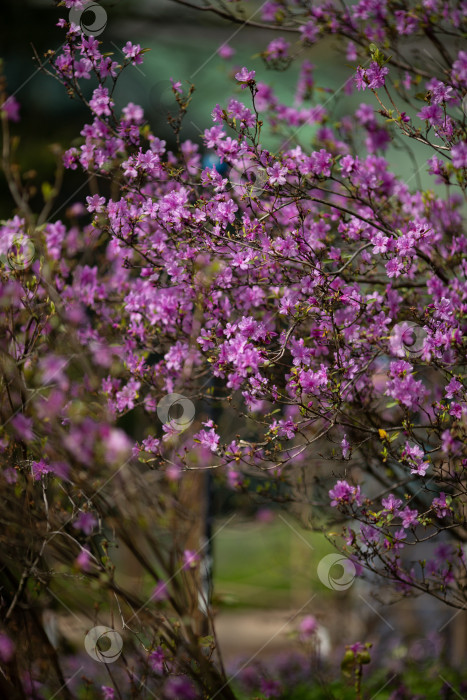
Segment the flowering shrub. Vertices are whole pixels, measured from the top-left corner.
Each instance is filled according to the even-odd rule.
[[[73,576],[77,586],[100,593],[133,636],[138,657],[121,686],[130,698],[153,687],[167,698],[234,697],[213,638],[198,632],[200,558],[197,545],[187,545],[192,524],[184,509],[183,480],[202,463],[232,490],[247,491],[252,478],[260,481],[260,492],[271,499],[308,501],[337,514],[345,529],[343,547],[359,576],[369,570],[391,581],[402,594],[425,592],[460,610],[467,604],[465,499],[467,403],[465,385],[466,237],[461,233],[467,162],[466,117],[461,107],[467,87],[467,54],[454,44],[465,29],[465,3],[429,0],[404,6],[363,0],[346,9],[328,2],[320,6],[285,1],[263,3],[259,25],[272,24],[298,42],[275,37],[261,54],[268,65],[285,70],[312,43],[329,34],[347,38],[347,60],[354,64],[345,89],[361,91],[367,102],[335,122],[329,107],[315,102],[313,67],[306,59],[301,65],[295,106],[284,104],[248,66],[236,71],[232,87],[238,97],[212,107],[212,124],[199,144],[180,136],[193,88],[172,80],[178,115],[169,117],[177,146],[172,152],[153,131],[140,106],[130,102],[118,113],[114,98],[121,72],[144,61],[144,49],[128,40],[121,64],[104,51],[102,42],[65,17],[59,20],[65,43],[40,67],[90,109],[78,141],[61,155],[56,169],[80,170],[91,184],[91,194],[70,209],[66,220],[48,221],[55,191],[46,192],[43,212],[31,211],[27,188],[12,164],[9,129],[20,118],[19,105],[2,84],[3,168],[14,203],[14,213],[0,228],[2,327],[2,579],[4,684],[9,697],[38,697],[41,682],[71,698],[55,649],[44,634],[34,601],[61,594],[60,583]],[[432,178],[432,189],[413,188],[392,171],[384,154],[395,134],[423,143],[432,158],[416,166]],[[119,580],[112,547],[118,541],[132,550],[155,589],[148,600]],[[404,36],[428,42],[436,56],[423,60],[403,43]],[[267,121],[283,139],[275,153],[262,146],[261,131]],[[230,415],[227,433],[203,412],[207,401]],[[42,640],[42,652],[32,665],[24,661],[28,637]],[[211,11],[238,21],[238,4],[212,4]],[[303,477],[310,456],[320,455],[315,484]],[[315,126],[311,146],[299,142],[300,128]],[[419,558],[419,543],[434,541],[432,558]],[[124,430],[126,415],[139,421],[137,438]],[[265,679],[261,691],[267,698],[279,695],[278,687]],[[170,415],[166,397],[182,408],[182,417]],[[169,542],[165,535],[174,516],[178,527]],[[203,149],[216,157],[212,166],[203,165]],[[103,686],[102,697],[114,697],[111,686]],[[77,9],[82,3],[66,0],[66,8]]]

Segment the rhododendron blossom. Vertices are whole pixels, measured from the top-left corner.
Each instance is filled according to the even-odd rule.
[[[270,38],[257,54],[267,64],[262,70],[236,66],[227,78],[232,97],[207,106],[200,135],[188,139],[182,127],[194,87],[175,74],[170,83],[177,116],[169,119],[174,136],[163,141],[151,114],[119,92],[122,73],[144,64],[145,48],[129,40],[121,42],[119,64],[106,44],[64,17],[57,23],[64,42],[40,67],[88,110],[80,133],[59,156],[58,172],[71,170],[90,187],[69,210],[34,212],[7,140],[22,112],[0,82],[0,113],[4,126],[4,171],[13,201],[11,216],[0,222],[2,393],[0,440],[5,536],[5,632],[19,628],[17,614],[33,610],[33,594],[50,589],[60,574],[106,594],[139,646],[142,676],[152,669],[156,692],[163,698],[236,697],[210,640],[212,622],[206,542],[194,525],[198,494],[218,486],[234,496],[318,506],[320,518],[338,522],[330,536],[360,578],[369,572],[391,582],[400,596],[424,592],[460,610],[466,606],[466,378],[467,240],[462,231],[467,171],[467,133],[463,102],[467,85],[467,53],[457,46],[464,33],[460,3],[411,2],[395,11],[386,3],[361,0],[346,7],[338,3],[265,2],[254,20],[236,14],[239,3],[213,3],[201,9],[243,24],[265,23],[288,36]],[[342,94],[356,91],[364,102],[342,114],[306,55],[309,45],[336,36],[346,76]],[[146,596],[115,575],[122,542],[142,567],[152,595]],[[265,69],[283,68],[304,57],[292,95],[283,100]],[[404,180],[392,146],[396,142],[419,145],[413,174]],[[256,684],[267,698],[283,692],[280,681],[264,676]],[[317,619],[307,614],[299,629],[308,644],[316,637]],[[1,631],[0,656],[7,664],[16,648]],[[434,60],[407,46],[411,42],[438,52]],[[233,50],[225,44],[212,56],[230,60]],[[348,649],[353,664],[366,647],[356,644]],[[65,0],[65,7],[78,12],[80,2]],[[113,697],[110,686],[101,686],[104,696]],[[33,666],[19,659],[25,675]],[[399,37],[409,38],[401,54]]]

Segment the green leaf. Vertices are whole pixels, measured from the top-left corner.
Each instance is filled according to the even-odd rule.
[[[214,645],[214,640],[213,636],[209,635],[208,636],[200,637],[199,641],[201,646],[204,647],[209,647]]]
[[[46,181],[45,180],[42,184],[41,188],[43,197],[45,202],[47,202],[55,195],[55,191],[52,185]]]

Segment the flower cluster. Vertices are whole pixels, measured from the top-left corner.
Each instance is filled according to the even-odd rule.
[[[199,597],[182,596],[180,582],[203,571],[200,552],[185,543],[174,552],[157,552],[154,566],[133,534],[138,532],[148,546],[157,547],[150,524],[155,512],[161,530],[186,510],[185,478],[199,467],[208,468],[223,486],[245,493],[253,479],[258,493],[282,500],[294,493],[308,500],[308,488],[335,516],[348,521],[346,545],[355,564],[392,579],[403,594],[423,590],[460,608],[466,605],[465,553],[461,546],[440,544],[440,535],[465,537],[466,402],[465,317],[467,306],[467,242],[462,233],[462,197],[466,191],[466,123],[458,108],[467,86],[467,53],[443,54],[446,66],[407,65],[377,49],[398,35],[431,38],[439,20],[457,35],[461,24],[460,14],[431,0],[419,14],[401,8],[391,16],[385,3],[360,0],[344,11],[326,1],[322,6],[294,3],[286,23],[303,46],[328,33],[350,36],[347,52],[354,65],[345,90],[356,88],[373,101],[337,119],[315,84],[312,65],[305,60],[299,73],[295,105],[286,104],[246,66],[233,73],[231,100],[213,107],[199,144],[182,138],[181,119],[172,121],[177,137],[169,144],[154,133],[141,106],[131,103],[117,108],[118,79],[126,68],[144,61],[144,48],[127,41],[120,66],[96,40],[62,19],[65,42],[51,57],[48,71],[89,108],[89,118],[75,144],[63,154],[63,165],[98,185],[84,201],[71,207],[61,219],[33,227],[27,196],[20,199],[17,179],[9,180],[18,210],[0,225],[1,295],[6,314],[0,319],[4,391],[0,451],[6,508],[16,503],[5,539],[10,559],[16,546],[22,565],[32,572],[30,555],[52,545],[72,573],[121,595],[108,551],[107,532],[134,548],[156,587],[148,605],[127,593],[133,610],[141,605],[164,639],[154,639],[148,661],[166,697],[195,698],[197,690],[186,675],[203,668],[202,694],[220,694],[226,681],[201,650],[195,664],[183,662],[188,643],[177,632],[188,625],[184,611],[198,609]],[[421,165],[430,187],[402,181],[387,149],[395,134],[423,143],[434,157]],[[161,408],[167,395],[182,397],[196,406],[194,425],[180,432]],[[32,236],[41,254],[24,265],[7,264],[15,238]],[[294,56],[289,42],[276,37],[262,54],[268,65],[284,68]],[[26,500],[33,536],[18,543],[18,526]],[[260,139],[264,122],[283,137],[277,150]],[[173,93],[182,114],[187,110],[191,94],[173,80]],[[15,99],[1,99],[4,123],[20,118]],[[274,22],[284,3],[266,2],[261,9],[264,22]],[[437,544],[432,559],[417,561],[418,544],[425,539]],[[259,684],[265,696],[278,696],[281,683],[264,675]],[[16,652],[2,637],[0,653],[6,659]],[[309,618],[301,631],[308,639],[317,631]],[[172,628],[170,615],[160,623],[166,608],[183,621]],[[313,125],[311,141],[299,137],[303,125]],[[95,79],[87,102],[80,85]],[[423,82],[423,108],[412,108]],[[314,458],[313,478],[307,473],[307,458]],[[412,544],[414,562],[401,558]],[[222,418],[206,416],[208,403]],[[225,45],[219,55],[228,59],[232,54]],[[357,53],[367,45],[370,60]]]

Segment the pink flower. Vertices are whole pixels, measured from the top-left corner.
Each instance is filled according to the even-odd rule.
[[[168,592],[167,585],[163,580],[159,580],[156,585],[152,592],[151,599],[157,602],[167,600],[169,596]]]
[[[253,84],[255,77],[255,70],[249,71],[245,66],[239,72],[235,74],[235,77],[238,82],[242,83],[242,90],[249,84]]]
[[[407,506],[402,510],[400,510],[398,514],[402,520],[402,524],[403,528],[407,528],[418,524],[417,515],[418,517],[418,510],[411,509]]]
[[[359,507],[361,504],[361,499],[360,486],[354,487],[344,480],[340,480],[336,484],[328,493],[329,497],[332,499],[330,505],[334,507],[345,504],[351,504],[356,503]]]
[[[392,378],[387,383],[385,393],[400,402],[404,405],[413,410],[423,399],[427,393],[421,380],[415,380],[411,372],[413,368],[411,364],[402,360],[390,363],[390,373]]]
[[[454,552],[452,546],[445,542],[437,546],[434,552],[436,559],[441,562],[446,562],[453,556]]]
[[[235,469],[229,468],[227,472],[227,482],[230,488],[237,490],[242,488],[244,481],[243,476],[237,471]]]
[[[107,426],[103,426],[101,433],[102,439],[105,445],[107,463],[113,464],[129,455],[131,448],[131,442],[129,437],[122,429],[116,428],[110,428]]]
[[[192,569],[196,567],[199,561],[199,555],[195,552],[191,550],[185,550],[183,554],[183,569],[185,570]]]
[[[432,104],[434,105],[424,106],[417,115],[420,119],[428,121],[432,126],[440,125],[444,119],[444,113],[442,107],[439,105]]]
[[[306,615],[299,624],[300,638],[302,641],[306,641],[312,637],[316,632],[318,628],[318,623],[315,617],[308,615]]]
[[[439,497],[433,499],[432,504],[435,510],[436,514],[439,518],[444,518],[450,512],[450,508],[446,500],[446,496],[444,492],[440,492]]]
[[[170,676],[164,687],[164,697],[168,700],[196,700],[198,695],[191,681],[188,677],[175,675],[176,676]]]
[[[425,476],[426,472],[431,464],[427,461],[422,461],[424,462],[417,463],[411,470],[411,474],[416,474],[421,476]]]
[[[217,215],[216,217],[220,222],[225,224],[230,223],[232,224],[235,220],[235,213],[239,207],[231,200],[229,200],[225,202],[220,202],[217,207]]]
[[[345,434],[344,437],[341,442],[341,446],[343,459],[348,459],[351,453],[350,446],[350,445]]]
[[[321,390],[321,387],[325,387],[328,381],[327,370],[324,364],[320,364],[320,370],[314,372],[310,370],[299,372],[300,384],[304,392],[308,394],[319,394]]]
[[[340,160],[339,165],[344,175],[347,177],[358,168],[358,157],[354,158],[353,156],[347,155]]]
[[[301,36],[302,41],[312,44],[316,41],[317,37],[318,39],[319,30],[314,21],[308,21],[307,24],[300,26],[299,29]]]
[[[378,63],[372,62],[369,68],[366,70],[359,66],[356,72],[355,81],[358,90],[364,90],[368,87],[374,90],[384,86],[385,80],[385,76],[389,73],[389,69],[385,66],[381,67]]]
[[[261,692],[267,699],[271,698],[278,697],[282,694],[282,690],[281,685],[278,681],[272,679],[266,678],[261,678],[260,683],[260,688]]]
[[[41,477],[53,471],[51,467],[45,460],[41,459],[41,460],[32,462],[32,469],[33,477],[35,481],[40,481]]]
[[[15,469],[9,467],[5,469],[4,468],[3,475],[4,477],[7,482],[7,483],[12,484],[17,483],[18,479],[18,475]]]
[[[455,455],[459,451],[463,444],[458,440],[456,440],[454,436],[449,429],[442,432],[441,436],[442,444],[441,442],[442,449],[446,454],[450,454]]]
[[[367,86],[367,83],[365,79],[365,73],[364,69],[359,66],[358,67],[354,79],[358,90],[365,90]]]
[[[450,381],[448,385],[446,386],[445,391],[446,398],[451,399],[457,394],[459,393],[459,391],[463,386],[454,376]]]
[[[410,446],[410,444],[406,442],[405,446],[401,454],[401,458],[408,462],[411,467],[411,473],[420,475],[424,477],[430,465],[429,461],[423,461],[424,452],[418,445]]]
[[[266,171],[269,176],[269,183],[272,185],[282,185],[286,183],[285,175],[287,174],[287,168],[282,166],[276,162],[273,166],[267,169]]]
[[[78,569],[85,572],[90,571],[91,567],[91,555],[89,551],[84,547],[80,552],[75,561],[75,564]]]
[[[283,37],[279,37],[274,39],[269,43],[265,53],[266,59],[276,59],[283,58],[287,57],[290,43],[286,41]]]
[[[199,442],[202,446],[207,448],[213,452],[217,452],[220,436],[216,434],[214,428],[209,430],[202,430],[194,435],[194,440]]]
[[[9,96],[6,100],[1,106],[0,104],[0,109],[6,113],[6,116],[9,121],[18,122],[20,121],[19,110],[20,105],[14,96]]]
[[[14,655],[15,649],[15,645],[13,641],[8,636],[4,634],[0,634],[0,658],[3,663],[9,663]]]
[[[385,81],[385,77],[389,72],[389,68],[386,66],[379,66],[376,62],[372,62],[369,67],[366,71],[366,75],[368,82],[368,87],[371,89],[377,89],[384,86]]]
[[[235,50],[227,44],[223,44],[218,48],[217,52],[220,57],[226,60],[230,59],[235,54]]]
[[[389,494],[389,495],[386,499],[382,499],[382,504],[384,509],[388,512],[393,513],[399,509],[403,502],[399,499],[395,498],[393,494]]]
[[[453,146],[451,151],[453,167],[457,168],[467,168],[467,142],[463,141]]]
[[[162,647],[158,646],[149,656],[149,663],[153,671],[158,674],[162,675],[164,668],[164,659],[165,661],[164,653]]]
[[[107,116],[111,114],[111,108],[114,104],[109,95],[109,92],[107,88],[100,86],[94,90],[92,98],[89,103],[92,110],[99,116]]]
[[[18,413],[12,420],[12,425],[17,435],[20,439],[26,441],[32,441],[34,436],[32,428],[33,423],[31,418],[28,418],[21,413]]]
[[[104,211],[105,197],[101,197],[97,194],[92,196],[88,196],[86,199],[87,204],[87,208],[90,213],[95,212],[100,212]]]
[[[311,172],[315,175],[319,177],[329,177],[331,173],[332,155],[324,149],[320,149],[320,152],[316,151],[312,152],[310,160],[310,166]]]
[[[179,94],[182,94],[183,90],[182,89],[182,83],[179,81],[177,81],[172,78],[170,78],[170,81],[172,85],[173,91]]]
[[[347,44],[347,48],[346,57],[347,61],[352,62],[357,60],[357,51],[354,42],[350,41]]]
[[[402,542],[402,540],[406,539],[407,535],[403,528],[399,530],[394,533],[394,537],[393,546],[395,550],[399,550],[403,548],[404,548],[404,546]]]
[[[288,418],[287,420],[280,420],[276,426],[277,428],[279,437],[285,437],[288,439],[293,439],[297,428],[293,420]]]
[[[143,440],[141,444],[145,451],[153,453],[158,454],[160,450],[160,440],[153,436],[149,436]]]
[[[403,263],[395,258],[393,258],[385,265],[388,278],[399,277],[403,268]]]
[[[404,548],[404,544],[401,541],[407,537],[407,535],[403,529],[395,532],[392,538],[388,536],[388,539],[385,539],[383,545],[386,550],[394,550],[396,551]]]
[[[98,521],[94,515],[88,511],[82,511],[79,515],[73,524],[73,528],[81,530],[85,534],[89,536],[93,531],[95,527],[98,523]]]
[[[167,479],[172,482],[178,482],[182,476],[182,469],[180,465],[175,464],[171,464],[166,468],[165,472]]]
[[[262,524],[269,524],[275,520],[275,516],[274,511],[268,508],[261,508],[256,512],[255,519]]]
[[[223,110],[217,103],[212,112],[212,119],[215,123],[220,124],[222,123],[224,116]]]
[[[122,50],[126,58],[130,59],[133,65],[141,64],[143,61],[141,46],[139,44],[133,45],[129,40]]]
[[[141,123],[144,117],[144,113],[142,107],[131,102],[122,109],[122,112],[125,119],[129,121],[133,121],[136,123]]]

